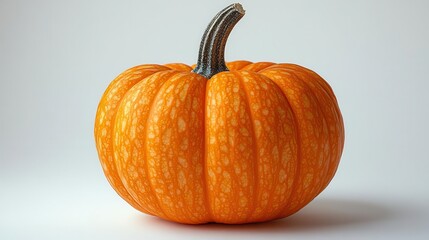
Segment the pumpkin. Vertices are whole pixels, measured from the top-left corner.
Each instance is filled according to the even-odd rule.
[[[328,83],[313,71],[295,64],[278,64],[267,62],[236,61],[224,63],[224,51],[227,38],[232,29],[245,13],[240,4],[232,4],[217,14],[207,28],[202,39],[197,65],[194,69],[187,65],[180,63],[162,65],[148,64],[133,67],[120,74],[108,87],[99,103],[95,123],[95,139],[101,165],[109,182],[121,197],[139,211],[171,221],[190,224],[213,222],[233,224],[266,221],[286,217],[300,210],[326,188],[336,172],[344,144],[344,130],[342,118],[334,93]]]

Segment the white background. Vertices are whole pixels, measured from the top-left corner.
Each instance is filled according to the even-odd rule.
[[[226,1],[26,1],[0,0],[0,239],[293,239],[354,239],[429,239],[429,158],[428,154],[429,118],[429,1],[242,1],[247,14],[237,25],[228,42],[226,56],[227,60],[245,59],[255,61],[292,62],[311,68],[324,77],[335,90],[345,121],[346,144],[338,172],[328,188],[301,212],[287,219],[263,224],[228,226],[215,224],[192,226],[169,223],[137,212],[116,195],[105,179],[98,161],[93,138],[93,123],[98,102],[106,87],[113,78],[127,68],[144,63],[195,62],[202,33],[215,13],[232,2]]]

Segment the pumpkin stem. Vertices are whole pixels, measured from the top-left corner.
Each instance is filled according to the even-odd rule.
[[[244,16],[245,12],[240,3],[235,3],[230,5],[218,13],[212,20],[206,29],[202,38],[200,46],[197,64],[193,72],[201,75],[209,79],[216,74],[223,71],[229,71],[224,60],[224,52],[227,39],[235,24]]]

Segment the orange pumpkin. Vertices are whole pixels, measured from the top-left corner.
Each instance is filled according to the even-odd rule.
[[[197,65],[194,70],[185,64],[147,65],[136,66],[122,73],[109,85],[102,98],[97,111],[95,125],[95,138],[100,160],[107,179],[120,196],[135,208],[145,213],[176,222],[194,224],[211,222],[228,223],[238,223],[261,222],[285,217],[296,212],[307,204],[326,187],[335,174],[343,148],[344,132],[342,117],[334,93],[328,84],[316,73],[299,65],[262,62],[235,61],[225,64],[223,54],[227,37],[234,26],[245,13],[240,4],[233,4],[223,10],[212,20],[203,37]]]

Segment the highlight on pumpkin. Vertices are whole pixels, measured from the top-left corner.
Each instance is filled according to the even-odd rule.
[[[344,128],[341,113],[335,96],[329,84],[316,73],[299,65],[264,62],[236,61],[225,63],[223,53],[227,37],[244,12],[240,4],[233,4],[219,12],[209,25],[202,39],[196,68],[181,63],[161,65],[145,64],[128,69],[111,82],[102,97],[97,110],[94,132],[97,150],[103,170],[110,184],[119,195],[132,206],[141,212],[179,223],[198,224],[213,222],[235,224],[267,221],[286,217],[300,210],[326,188],[336,172],[344,144]]]

